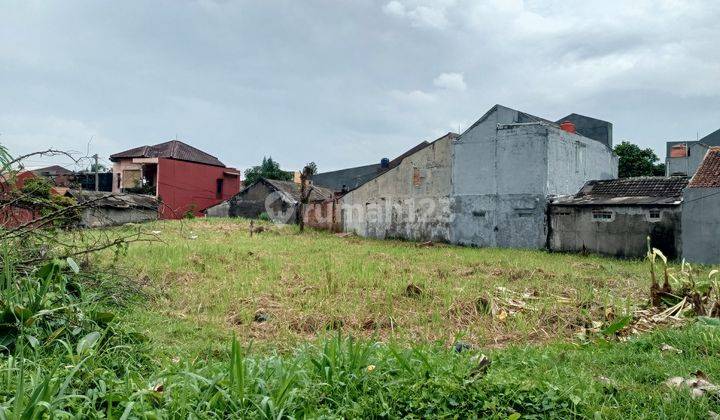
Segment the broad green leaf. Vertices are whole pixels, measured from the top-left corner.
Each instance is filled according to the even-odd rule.
[[[602,335],[613,335],[624,328],[630,324],[632,317],[630,316],[625,316],[602,330]]]
[[[77,354],[82,354],[94,347],[102,335],[98,331],[94,331],[86,335],[80,339],[77,345]]]
[[[28,342],[33,349],[37,349],[39,346],[39,342],[37,338],[31,335],[26,335],[25,337]]]
[[[66,260],[67,263],[70,268],[73,272],[77,274],[80,272],[80,268],[79,266],[73,258],[69,257]]]

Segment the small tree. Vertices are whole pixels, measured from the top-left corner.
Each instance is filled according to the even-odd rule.
[[[628,141],[624,141],[614,147],[614,152],[619,158],[619,178],[646,176],[665,176],[665,165],[657,162],[660,160],[651,148],[642,149],[638,146]]]
[[[298,214],[298,221],[300,232],[304,232],[304,215],[305,207],[308,202],[309,196],[312,191],[312,186],[307,187],[308,181],[317,171],[317,165],[313,162],[309,162],[303,169],[300,176],[301,182],[301,201],[299,205]]]
[[[250,168],[245,171],[245,185],[251,185],[259,179],[262,178],[288,181],[293,179],[293,174],[290,172],[284,171],[280,169],[280,165],[270,157],[264,157],[261,165]]]

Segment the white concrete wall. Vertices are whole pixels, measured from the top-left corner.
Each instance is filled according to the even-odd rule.
[[[548,127],[547,172],[547,185],[546,194],[556,196],[574,194],[589,180],[616,179],[618,174],[618,159],[606,145],[597,141],[567,132],[555,127]]]

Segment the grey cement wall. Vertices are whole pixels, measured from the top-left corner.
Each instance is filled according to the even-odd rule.
[[[138,223],[151,221],[159,219],[157,210],[151,209],[127,209],[105,208],[89,208],[82,211],[79,227],[85,227],[90,228],[119,225],[127,223]]]
[[[211,207],[205,210],[206,217],[229,217],[230,211],[230,203],[226,201]]]
[[[380,238],[402,238],[412,240],[448,241],[450,237],[450,222],[451,163],[452,139],[442,138],[403,160],[401,164],[343,196],[340,200],[343,230],[356,233],[361,236]]]
[[[687,261],[706,264],[720,264],[720,188],[685,188],[682,207],[682,255]]]
[[[692,177],[697,170],[709,148],[709,147],[703,144],[695,142],[688,145],[689,156],[685,157],[666,157],[666,176],[671,176],[674,174],[684,174],[685,176]]]
[[[463,134],[453,145],[452,185],[454,190],[451,196],[453,219],[451,231],[451,242],[465,245],[525,248],[544,248],[546,244],[546,209],[548,196],[574,194],[590,179],[608,179],[617,177],[617,159],[606,145],[594,140],[566,132],[511,109],[497,106]]]
[[[576,206],[550,206],[550,222],[549,249],[555,251],[576,252],[585,251],[624,258],[640,258],[645,256],[647,251],[647,237],[650,236],[652,245],[660,250],[669,258],[678,258],[681,250],[681,206],[664,207],[620,206],[594,207]],[[610,220],[594,220],[592,214],[593,210],[611,211],[613,214]],[[649,209],[660,210],[661,218],[657,222],[649,218]]]

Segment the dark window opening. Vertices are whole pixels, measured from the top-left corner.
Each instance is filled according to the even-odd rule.
[[[661,214],[660,210],[650,210],[649,213],[649,218],[652,220],[657,220],[661,219]]]
[[[596,210],[592,212],[592,216],[593,220],[602,220],[606,221],[612,219],[613,213],[612,211]]]
[[[222,198],[223,190],[223,184],[224,180],[222,179],[217,179],[216,182],[216,198]]]

